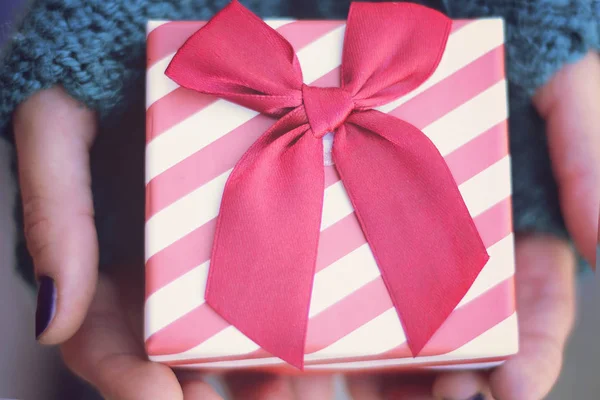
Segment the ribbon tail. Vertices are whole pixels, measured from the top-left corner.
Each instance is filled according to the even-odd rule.
[[[322,141],[317,140],[309,133],[304,110],[301,106],[284,117],[258,139],[237,164],[227,182],[222,199],[216,230],[205,297],[207,302],[219,315],[266,351],[301,369],[303,368],[305,340],[318,243],[323,199],[324,177]]]
[[[488,254],[456,184],[442,156],[426,135],[410,124],[377,111],[354,113],[337,131],[334,140],[333,154],[334,160],[376,261],[404,329],[412,354],[416,357],[462,299],[489,258]]]

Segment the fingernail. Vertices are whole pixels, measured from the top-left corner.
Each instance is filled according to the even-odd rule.
[[[485,400],[485,396],[482,394],[480,393],[473,396],[468,398],[463,400]],[[451,400],[445,398],[442,400]]]
[[[485,400],[485,398],[483,394],[480,393],[476,395],[471,397],[468,399],[466,400]]]
[[[36,322],[35,327],[36,341],[43,332],[44,332],[54,317],[56,309],[56,288],[53,279],[43,275],[39,280],[36,315]]]

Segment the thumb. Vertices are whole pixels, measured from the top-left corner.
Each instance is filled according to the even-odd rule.
[[[595,264],[596,249],[598,234],[598,213],[600,209],[600,56],[595,53],[591,53],[575,64],[567,65],[552,78],[550,82],[539,90],[534,99],[537,109],[547,122],[547,132],[549,149],[554,174],[558,184],[561,206],[567,227],[579,250],[593,268]]]
[[[77,331],[83,320],[94,294],[97,277],[98,247],[93,215],[93,204],[90,186],[89,151],[96,132],[95,116],[93,112],[83,107],[59,88],[53,88],[35,94],[17,109],[14,116],[14,127],[17,152],[19,175],[23,205],[25,234],[28,248],[34,261],[35,273],[39,283],[36,319],[36,338],[43,344],[55,344],[65,341]]]

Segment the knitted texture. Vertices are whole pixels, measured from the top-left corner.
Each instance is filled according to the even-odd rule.
[[[5,128],[16,105],[37,91],[60,83],[74,97],[96,110],[103,118],[127,100],[128,87],[135,81],[143,78],[145,54],[145,24],[148,19],[207,19],[227,4],[229,0],[111,0],[38,0],[33,3],[5,52],[0,71],[0,129]],[[288,13],[284,3],[277,0],[249,0],[241,2],[260,15],[283,15]]]
[[[33,3],[4,53],[0,66],[0,133],[9,131],[10,116],[17,105],[38,90],[61,83],[72,96],[98,111],[100,117],[100,132],[92,154],[92,186],[102,265],[131,260],[143,261],[144,189],[144,109],[145,25],[146,19],[189,20],[208,19],[230,0],[39,0]],[[440,9],[454,18],[503,16],[507,24],[507,64],[509,81],[511,154],[513,165],[513,205],[515,230],[542,232],[567,237],[559,206],[556,185],[552,175],[544,132],[545,126],[531,104],[530,95],[565,63],[577,60],[590,49],[599,47],[600,1],[592,0],[421,0],[423,4]],[[241,0],[244,4],[263,17],[327,18],[332,19],[345,18],[350,3],[346,0]],[[29,281],[33,279],[31,262],[21,232],[17,251],[20,270]],[[18,227],[22,228],[22,213],[18,202]],[[106,169],[107,153],[113,169]]]
[[[37,91],[59,83],[73,96],[98,111],[101,116],[107,116],[126,100],[128,86],[137,79],[142,79],[144,60],[145,20],[150,19],[208,19],[229,0],[38,0],[32,4],[29,12],[6,50],[0,73],[0,131],[4,130],[16,105]],[[423,0],[426,5],[436,6],[443,2],[449,15],[455,18],[501,16],[507,20],[508,74],[510,81],[522,87],[530,94],[566,62],[574,61],[591,48],[598,48],[600,41],[600,1],[594,0]],[[348,0],[297,0],[289,2],[282,0],[249,0],[242,2],[261,16],[289,16],[291,12],[306,18],[344,18],[350,5]]]
[[[511,82],[522,87],[529,94],[542,85],[565,63],[574,62],[591,49],[598,49],[600,45],[600,1],[596,0],[466,0],[457,1],[445,0],[449,16],[457,18],[467,18],[496,15],[502,16],[506,21],[507,59],[507,74]]]

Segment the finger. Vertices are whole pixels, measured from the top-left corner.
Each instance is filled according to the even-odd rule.
[[[384,400],[381,387],[381,381],[379,375],[371,375],[355,374],[346,376],[347,387],[352,399],[361,400]]]
[[[534,99],[538,110],[546,120],[549,149],[554,173],[558,184],[561,206],[567,227],[581,252],[591,265],[595,267],[595,259],[598,229],[598,213],[600,209],[600,55],[591,53],[578,63],[566,66],[546,85],[538,91]]]
[[[183,394],[183,400],[223,400],[214,390],[209,384],[200,380],[189,380],[181,382]]]
[[[423,400],[434,400],[432,392],[432,387],[435,376],[428,373],[424,373],[422,374],[384,375],[382,381],[382,393],[384,399]]]
[[[415,400],[433,400],[432,387],[434,375],[426,373],[420,374],[416,374],[404,373],[400,375],[399,374],[389,374],[371,375],[351,375],[347,376],[348,389],[353,399],[359,400],[375,400],[392,399]]]
[[[307,375],[305,376],[296,376],[291,379],[292,390],[295,395],[295,400],[328,400],[333,399],[334,392],[333,381],[333,375]]]
[[[517,267],[515,276],[520,340],[520,348],[519,353],[493,372],[490,377],[492,392],[496,398],[504,400],[539,400],[544,398],[557,380],[561,367],[565,343],[573,325],[575,310],[574,275],[575,261],[571,250],[567,244],[560,240],[546,237],[526,237],[517,239],[516,252],[516,263]]]
[[[225,376],[225,381],[233,399],[238,400],[294,400],[294,393],[290,381],[288,377],[256,372],[240,372],[242,371],[229,374]]]
[[[14,124],[27,244],[34,261],[36,275],[40,281],[40,290],[36,323],[36,335],[43,344],[55,344],[68,339],[80,326],[93,295],[96,283],[97,241],[94,223],[88,157],[88,152],[96,132],[94,115],[90,110],[83,108],[60,89],[56,88],[40,92],[21,105],[15,115]]]
[[[144,350],[139,339],[133,334],[126,320],[126,313],[120,305],[115,287],[105,278],[100,278],[97,291],[86,318],[78,332],[60,348],[66,364],[75,373],[98,389],[105,398],[112,400],[183,399],[183,394],[175,374],[167,366],[146,361]]]
[[[464,400],[479,399],[491,399],[486,377],[482,373],[471,371],[461,371],[459,372],[448,372],[440,374],[436,379],[433,386],[433,393],[436,399]]]

